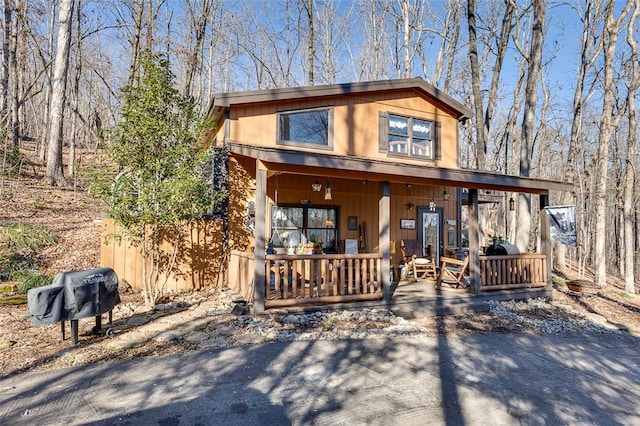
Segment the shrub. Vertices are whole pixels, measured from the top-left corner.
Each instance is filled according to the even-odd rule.
[[[562,288],[566,288],[567,286],[565,280],[559,277],[555,276],[553,276],[552,279],[553,282],[557,287]]]
[[[57,236],[45,227],[40,225],[28,225],[0,224],[0,279],[18,279],[19,271],[27,271],[33,269],[40,251],[49,246],[56,244],[58,240]]]
[[[40,287],[51,284],[53,277],[48,275],[41,274],[35,271],[28,271],[22,270],[17,272],[15,279],[19,282],[18,287],[18,291],[21,293],[26,293],[30,289]]]

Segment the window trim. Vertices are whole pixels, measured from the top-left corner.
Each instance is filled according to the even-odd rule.
[[[387,156],[401,158],[407,158],[424,161],[433,162],[442,156],[438,155],[439,149],[439,139],[440,123],[435,120],[422,117],[412,116],[400,113],[390,112],[380,113],[381,122],[379,126],[380,133],[380,141],[385,140],[385,150],[382,149],[382,143],[380,143],[379,152],[386,152]],[[394,117],[400,117],[408,120],[408,144],[406,153],[395,152],[389,151],[390,135],[393,134],[400,135],[396,133],[392,132],[389,122]],[[417,137],[415,138],[422,141],[430,141],[431,149],[431,156],[421,156],[412,154],[413,143],[414,139],[413,132],[413,120],[417,120],[431,123],[430,138],[428,139]]]
[[[278,207],[295,208],[299,208],[303,210],[303,214],[302,218],[303,222],[302,228],[299,233],[303,234],[310,229],[335,229],[335,246],[327,253],[337,253],[339,248],[340,234],[340,207],[336,205],[301,204],[297,203],[283,203],[276,205],[274,202],[270,207],[270,219],[268,234],[271,239],[274,233],[273,218],[273,209]],[[308,224],[308,209],[317,209],[334,210],[335,212],[336,222],[333,228],[310,228]]]
[[[333,150],[334,144],[334,106],[324,106],[322,107],[307,108],[301,109],[285,110],[276,112],[276,144],[280,145],[306,148],[310,148],[322,150]],[[310,112],[315,112],[318,111],[328,111],[327,141],[327,145],[323,145],[290,140],[280,139],[281,131],[281,116],[287,114],[292,114]]]

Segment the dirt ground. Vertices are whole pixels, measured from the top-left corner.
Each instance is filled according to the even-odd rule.
[[[84,191],[79,184],[63,189],[44,186],[40,180],[42,172],[34,168],[29,176],[2,180],[3,195],[0,211],[0,223],[43,224],[59,236],[59,244],[42,251],[37,267],[40,271],[54,275],[62,271],[94,268],[99,266],[101,204]],[[174,342],[152,342],[136,350],[112,351],[104,343],[108,338],[103,334],[94,336],[91,332],[92,320],[80,321],[80,342],[74,348],[68,338],[69,328],[67,323],[67,340],[61,340],[60,325],[30,327],[27,304],[7,305],[2,302],[16,293],[0,293],[0,374],[6,375],[24,371],[63,367],[89,362],[102,362],[193,350],[196,346],[182,340]],[[640,329],[640,295],[625,295],[623,283],[617,278],[609,277],[608,286],[594,295],[580,296],[565,289],[554,290],[554,303],[572,306],[575,311],[600,315],[612,323],[624,324]],[[416,320],[429,334],[497,332],[506,333],[540,332],[489,313],[471,314]],[[114,312],[114,321],[122,321],[134,314],[157,316],[158,312],[145,308],[139,292],[121,292],[122,302]],[[176,295],[166,301],[174,306],[194,306],[206,299],[221,297],[219,291],[206,291]],[[518,313],[533,318],[547,319],[554,318],[575,319],[576,315],[560,309],[543,309],[532,307]],[[219,320],[231,320],[232,315],[223,316]],[[338,323],[332,326],[347,327],[351,325]],[[385,325],[370,324],[371,328]],[[0,283],[3,287],[12,283]]]

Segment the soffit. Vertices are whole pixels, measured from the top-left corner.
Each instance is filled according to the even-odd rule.
[[[310,152],[293,151],[275,148],[256,147],[234,143],[229,143],[230,154],[238,155],[260,160],[265,168],[271,172],[311,175],[375,181],[449,186],[473,189],[479,189],[537,194],[548,194],[550,190],[563,191],[572,191],[572,185],[562,182],[513,176],[465,169],[458,170],[394,162],[388,162]]]

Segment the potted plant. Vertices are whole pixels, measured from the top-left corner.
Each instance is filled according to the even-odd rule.
[[[301,254],[309,255],[314,254],[321,254],[322,252],[322,245],[316,242],[308,242],[302,245],[301,246],[299,251],[300,253]]]

